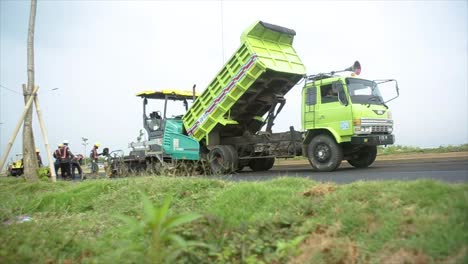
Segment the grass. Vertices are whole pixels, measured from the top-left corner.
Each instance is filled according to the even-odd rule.
[[[468,151],[468,144],[464,144],[460,145],[452,146],[454,145],[440,146],[436,148],[423,148],[411,146],[391,145],[386,147],[378,146],[378,155],[402,154],[406,154],[429,153],[440,153],[459,152],[463,152]]]
[[[149,258],[154,247],[154,230],[133,228],[124,218],[132,218],[135,226],[144,226],[150,223],[148,209],[162,210],[168,197],[172,197],[171,207],[167,212],[167,219],[181,219],[184,215],[197,214],[201,218],[167,229],[160,236],[171,238],[184,248],[177,255],[176,263],[417,263],[466,263],[468,244],[468,184],[447,184],[430,180],[407,182],[388,181],[384,182],[359,182],[347,185],[322,184],[305,179],[283,178],[265,182],[245,182],[237,183],[195,178],[142,177],[116,180],[98,180],[79,183],[67,182],[50,183],[46,182],[29,183],[19,179],[0,179],[0,241],[0,263],[110,263],[154,263]],[[14,222],[21,215],[29,215],[33,221]],[[169,243],[164,250],[173,252],[174,243]],[[154,207],[144,203],[147,198]],[[194,244],[183,244],[187,240]]]

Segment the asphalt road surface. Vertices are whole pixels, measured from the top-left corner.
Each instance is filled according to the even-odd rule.
[[[283,176],[308,178],[320,182],[334,182],[340,184],[344,184],[359,181],[405,180],[405,181],[421,179],[433,179],[451,183],[468,183],[468,157],[445,157],[443,158],[417,159],[401,160],[385,160],[377,161],[368,168],[362,169],[357,169],[351,166],[344,160],[339,168],[333,172],[315,172],[309,164],[303,161],[295,162],[290,162],[293,164],[276,165],[271,170],[264,172],[253,172],[247,168],[236,174],[224,178],[236,181],[258,181],[269,180]]]

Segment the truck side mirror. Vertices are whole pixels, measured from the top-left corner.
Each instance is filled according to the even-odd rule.
[[[147,106],[148,102],[147,97],[146,99],[145,97],[143,102],[145,106],[146,104]]]
[[[335,81],[337,82],[332,83],[332,90],[337,92],[338,94],[338,99],[340,103],[346,106],[349,104],[347,98],[346,93],[345,93],[343,84],[339,81]]]
[[[378,85],[383,98],[385,98],[385,99],[390,97],[390,99],[388,99],[384,102],[385,104],[399,97],[399,89],[397,80],[393,79],[387,79],[383,80],[374,80],[374,82]]]

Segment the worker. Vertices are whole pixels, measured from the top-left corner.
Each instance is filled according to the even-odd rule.
[[[322,95],[321,99],[322,101],[322,103],[328,103],[337,102],[338,100],[337,94],[333,92],[333,91],[332,87],[330,87],[324,86],[321,91]]]
[[[38,162],[38,166],[41,167],[43,166],[42,159],[40,153],[40,151],[37,147],[36,149],[37,158]]]
[[[64,140],[63,143],[63,147],[61,148],[60,155],[61,160],[60,163],[61,175],[63,179],[66,179],[68,176],[71,180],[72,179],[71,170],[71,162],[74,157],[68,146],[69,143],[68,140]]]
[[[71,168],[72,178],[75,180],[79,180],[83,179],[82,169],[81,166],[83,158],[83,155],[79,154],[72,159],[71,164]],[[75,169],[79,170],[78,171],[78,176],[80,177],[75,177]]]
[[[155,112],[150,113],[150,119],[148,121],[148,126],[149,126],[151,130],[158,130],[161,125],[161,117],[158,111],[153,111]]]
[[[92,161],[91,165],[92,175],[93,173],[96,177],[98,174],[99,169],[98,162],[98,156],[102,155],[102,153],[98,153],[98,149],[100,145],[100,143],[95,143],[91,151],[90,155],[91,163]]]
[[[54,150],[53,157],[55,158],[54,167],[55,171],[55,175],[59,176],[58,172],[59,168],[60,168],[61,160],[61,149],[63,146],[64,145],[60,143],[55,151]]]
[[[105,175],[108,179],[109,178],[111,173],[110,172],[109,162],[110,158],[109,148],[104,148],[102,153],[101,153],[104,158],[104,169]]]

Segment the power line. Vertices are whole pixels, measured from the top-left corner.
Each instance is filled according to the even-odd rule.
[[[23,94],[19,92],[9,88],[2,85],[0,85],[0,88],[3,88],[11,92],[21,95],[23,95]]]
[[[220,3],[221,22],[221,36],[222,54],[222,58],[223,66],[225,62],[224,57],[224,19],[223,4],[223,0],[221,0]]]

